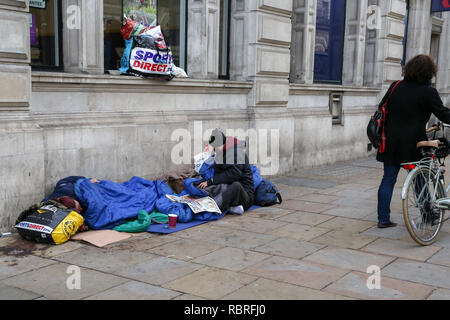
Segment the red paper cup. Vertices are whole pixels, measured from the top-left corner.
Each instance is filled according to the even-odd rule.
[[[170,214],[168,215],[169,219],[169,228],[174,228],[176,227],[177,219],[177,215],[173,214]]]

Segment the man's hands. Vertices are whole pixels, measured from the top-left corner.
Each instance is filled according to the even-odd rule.
[[[203,189],[205,189],[208,185],[207,181],[205,181],[201,183],[198,185],[198,188]]]

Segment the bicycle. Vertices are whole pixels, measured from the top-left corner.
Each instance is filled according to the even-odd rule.
[[[445,136],[445,128],[450,128],[450,126],[439,122],[427,130],[427,133],[433,132],[433,140],[420,142],[416,145],[423,158],[419,161],[400,164],[409,172],[405,180],[402,190],[403,217],[408,231],[414,241],[423,246],[431,245],[437,240],[443,223],[449,219],[444,217],[446,210],[450,210],[450,197],[447,195],[450,189],[450,183],[446,188],[444,179],[445,169],[445,158],[450,154],[450,142]],[[443,135],[441,138],[436,139],[436,133],[442,129]]]

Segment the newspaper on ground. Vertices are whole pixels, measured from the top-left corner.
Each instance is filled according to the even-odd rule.
[[[171,195],[167,194],[166,197],[170,199],[171,201],[186,204],[190,207],[194,214],[205,212],[215,212],[221,214],[221,211],[214,200],[210,197],[198,198],[194,198],[188,195],[183,196],[179,196]]]

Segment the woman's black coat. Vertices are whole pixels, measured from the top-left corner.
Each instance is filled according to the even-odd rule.
[[[388,103],[385,129],[386,139],[386,148],[383,154],[377,153],[377,160],[383,162],[387,165],[398,165],[402,163],[411,162],[419,160],[420,156],[416,147],[417,142],[428,140],[425,130],[428,122],[432,113],[440,120],[445,123],[450,124],[450,109],[445,107],[436,89],[430,85],[426,85],[408,81],[401,81],[394,90]],[[393,83],[380,104],[381,106],[387,98],[395,83]]]

